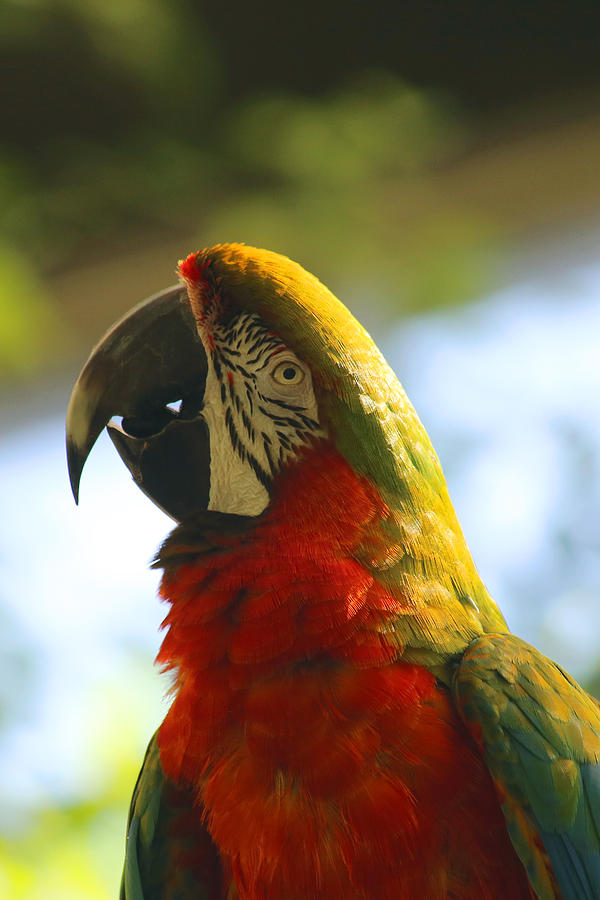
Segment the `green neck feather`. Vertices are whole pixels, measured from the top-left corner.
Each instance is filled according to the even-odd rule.
[[[366,541],[362,560],[379,580],[408,599],[407,613],[396,622],[398,640],[406,649],[406,656],[433,666],[458,653],[481,631],[507,631],[505,622],[478,575],[451,504],[441,466],[424,429],[396,377],[366,331],[332,293],[301,266],[278,254],[237,244],[215,246],[198,254],[198,263],[207,266],[221,296],[238,308],[258,313],[287,344],[311,366],[322,420],[342,453],[355,470],[376,485],[389,510],[372,542]]]

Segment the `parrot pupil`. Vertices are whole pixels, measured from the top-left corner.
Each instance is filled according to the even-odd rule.
[[[296,369],[293,367],[287,367],[283,372],[283,376],[286,380],[290,381],[293,380],[296,374]]]

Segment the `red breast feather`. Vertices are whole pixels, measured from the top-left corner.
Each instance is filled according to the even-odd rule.
[[[177,531],[168,544],[162,594],[171,604],[159,661],[177,672],[176,698],[159,732],[162,765],[170,778],[193,785],[204,807],[209,830],[235,880],[240,898],[358,900],[533,897],[523,869],[512,848],[487,770],[452,708],[446,692],[427,669],[401,661],[402,650],[386,627],[407,600],[385,590],[359,561],[360,547],[386,511],[376,492],[332,448],[320,446],[278,479],[274,502],[253,528],[243,535],[214,534],[194,561],[175,565],[178,555],[187,558],[194,549],[177,543]]]

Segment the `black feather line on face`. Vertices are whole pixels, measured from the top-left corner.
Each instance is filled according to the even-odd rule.
[[[264,451],[266,457],[268,461],[271,473],[271,475],[275,475],[275,466],[274,462],[269,446],[270,441],[265,440],[263,443]]]
[[[251,390],[250,385],[246,380],[245,385],[246,394],[250,405],[250,414],[252,415],[254,411],[254,403]]]
[[[319,423],[307,415],[307,407],[299,406],[261,393],[257,387],[257,376],[270,362],[274,353],[287,349],[278,338],[265,328],[256,315],[242,314],[214,331],[215,347],[212,353],[214,372],[220,386],[220,397],[224,412],[228,436],[235,454],[250,465],[260,483],[269,490],[272,479],[280,466],[294,451],[318,438]],[[261,429],[258,439],[253,420],[255,409],[273,424],[276,438],[275,447],[270,435]],[[256,451],[264,457],[262,465],[257,456]],[[268,471],[264,470],[266,460]]]
[[[261,392],[257,392],[259,397],[264,401],[273,404],[289,411],[302,412],[306,411],[306,407],[296,406],[283,401],[279,399],[273,398],[263,394]]]
[[[213,364],[215,372],[216,378],[217,376],[218,381],[222,383],[222,369],[218,353],[214,350],[212,357]]]
[[[244,426],[246,431],[251,438],[253,437],[253,430],[251,422],[245,410],[242,407],[241,414],[242,422]],[[238,408],[239,411],[239,405]]]

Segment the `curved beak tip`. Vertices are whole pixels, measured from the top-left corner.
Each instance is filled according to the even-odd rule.
[[[78,506],[79,498],[79,491],[81,476],[85,460],[80,453],[76,444],[67,438],[67,458],[69,478],[72,492],[75,502]]]
[[[143,418],[164,410],[166,404],[203,392],[207,368],[206,357],[188,299],[181,284],[155,295],[137,306],[111,327],[93,351],[77,379],[68,407],[66,424],[67,436],[66,447],[69,478],[74,499],[78,504],[80,481],[85,463],[97,439],[112,417]],[[150,461],[140,456],[146,442],[128,436],[121,429],[109,425],[109,433],[121,457],[139,485],[157,504],[161,505],[144,481],[146,470],[153,483],[158,479],[156,458],[169,443],[157,434],[156,449]]]

